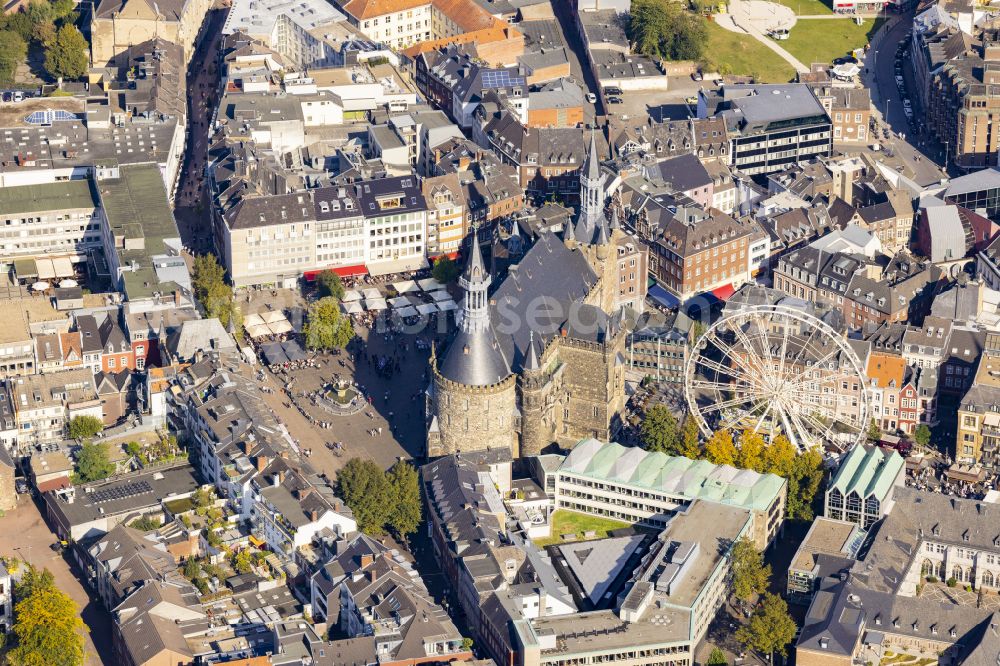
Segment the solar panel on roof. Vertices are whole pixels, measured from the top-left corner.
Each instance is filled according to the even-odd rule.
[[[56,110],[49,109],[32,112],[29,116],[25,117],[25,122],[34,125],[47,126],[56,121],[74,121],[79,119],[76,114],[60,109]]]
[[[506,88],[525,85],[525,79],[522,77],[512,77],[510,72],[506,70],[485,70],[482,74],[483,88]]]

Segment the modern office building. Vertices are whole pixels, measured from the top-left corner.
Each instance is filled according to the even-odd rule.
[[[832,150],[833,126],[825,110],[808,86],[801,84],[760,85],[750,84],[724,85],[719,92],[701,91],[698,108],[700,118],[717,115],[725,119],[730,142],[730,165],[751,176],[781,171],[792,164],[819,156],[829,156]]]
[[[697,500],[738,507],[750,511],[752,516],[751,535],[758,547],[765,548],[778,533],[784,518],[787,483],[782,477],[676,456],[648,452],[644,449],[589,439],[579,442],[560,467],[556,476],[555,507],[656,527],[665,527],[674,515]]]
[[[878,447],[857,446],[846,455],[829,483],[825,498],[825,515],[829,518],[851,522],[866,530],[887,515],[895,503],[896,491],[904,486],[905,460],[895,451],[888,452]]]

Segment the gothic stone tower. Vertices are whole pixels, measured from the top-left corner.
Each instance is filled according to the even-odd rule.
[[[471,255],[467,266],[459,281],[466,293],[460,317],[459,329],[443,358],[432,357],[433,389],[427,456],[432,457],[460,452],[506,447],[517,457],[515,376],[503,354],[490,320],[488,293],[491,277],[484,267],[477,234],[474,233]]]

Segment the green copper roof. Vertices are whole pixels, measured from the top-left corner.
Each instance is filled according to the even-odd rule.
[[[704,460],[695,460],[658,453],[651,453],[637,447],[625,447],[615,443],[604,443],[592,438],[579,442],[560,467],[560,471],[604,481],[612,481],[630,486],[662,492],[690,499],[701,499],[751,510],[766,510],[781,493],[786,480],[773,474],[763,474],[726,465],[716,465]]]
[[[895,450],[887,453],[878,447],[857,446],[847,454],[831,481],[830,489],[837,488],[845,496],[854,491],[862,498],[872,495],[881,500],[887,496],[905,465],[905,461]]]

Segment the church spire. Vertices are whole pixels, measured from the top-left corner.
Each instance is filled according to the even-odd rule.
[[[581,171],[580,180],[580,213],[577,224],[576,239],[582,243],[594,243],[598,234],[598,227],[603,224],[604,182],[606,176],[601,172],[599,156],[596,145],[596,133],[592,130],[588,155]]]
[[[477,230],[473,230],[473,240],[469,259],[459,282],[466,293],[463,305],[461,326],[464,331],[469,333],[483,331],[489,327],[488,297],[487,293],[492,278],[485,269],[478,238]]]
[[[527,356],[524,366],[525,370],[530,371],[536,371],[541,367],[533,337],[533,331],[529,331],[529,342]]]

